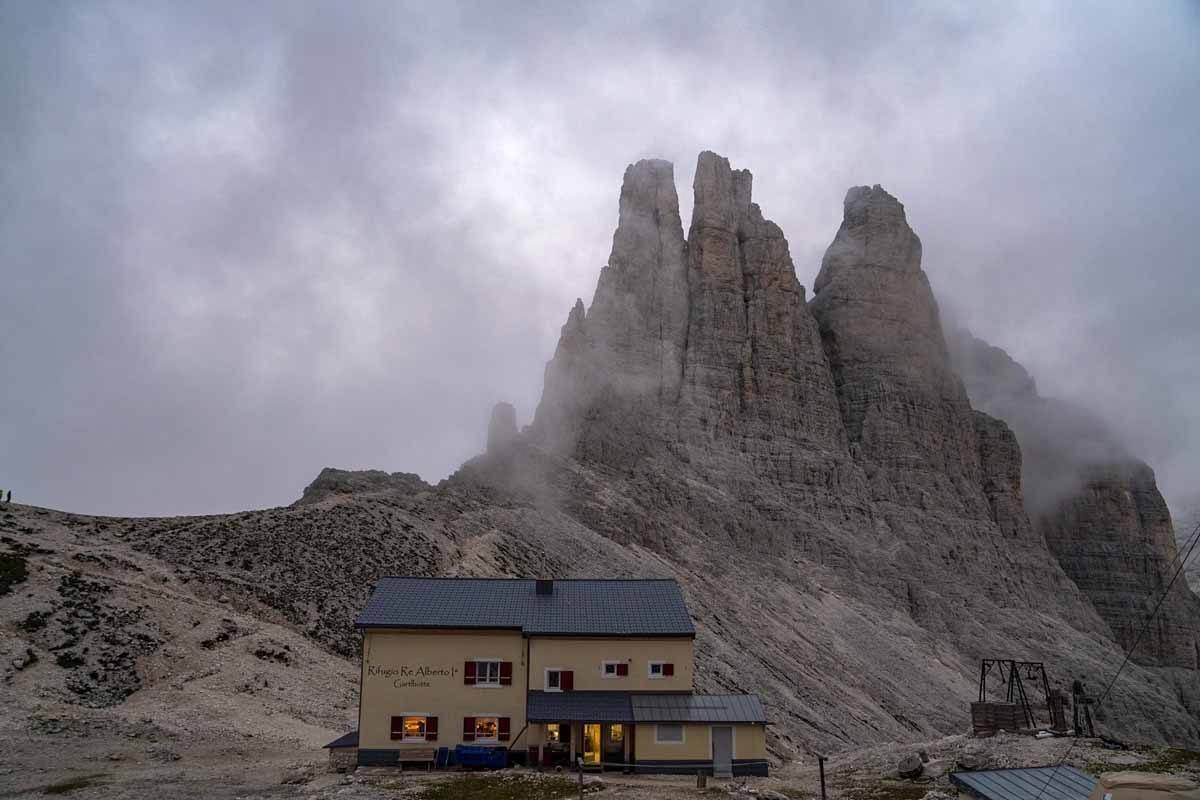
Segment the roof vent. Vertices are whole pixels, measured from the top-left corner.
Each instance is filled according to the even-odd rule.
[[[538,579],[536,582],[536,586],[535,590],[537,595],[553,595],[553,580],[547,579]]]

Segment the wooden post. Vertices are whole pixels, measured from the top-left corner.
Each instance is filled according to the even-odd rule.
[[[822,800],[826,800],[826,796],[825,773],[824,768],[825,756],[818,755],[820,781],[821,795]]]

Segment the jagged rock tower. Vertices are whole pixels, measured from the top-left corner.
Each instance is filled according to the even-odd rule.
[[[614,541],[645,547],[682,576],[704,614],[702,657],[751,676],[783,706],[819,715],[823,710],[797,702],[795,680],[829,687],[821,668],[844,669],[823,650],[872,651],[883,661],[901,663],[913,656],[902,638],[938,652],[957,669],[914,692],[895,684],[842,733],[942,713],[918,708],[937,684],[950,696],[967,693],[979,656],[1004,654],[1052,660],[1063,678],[1093,673],[1120,658],[1121,611],[1087,587],[1083,568],[1071,560],[1082,544],[1050,522],[1035,528],[1026,510],[1020,446],[1006,422],[973,408],[949,353],[933,291],[921,264],[921,242],[908,224],[903,205],[879,186],[851,188],[846,197],[843,223],[825,254],[810,303],[798,281],[783,233],[752,200],[752,176],[707,151],[697,159],[693,219],[685,239],[670,163],[650,159],[630,166],[624,174],[617,231],[590,308],[576,301],[546,372],[545,391],[525,444],[557,459],[545,475],[562,507],[575,519]],[[764,639],[743,634],[728,616],[736,595],[771,607],[774,626]],[[813,607],[813,591],[837,596],[836,609]],[[1093,505],[1073,511],[1071,532],[1087,513],[1108,514]],[[1180,724],[1200,736],[1195,719]],[[785,677],[775,664],[794,664]],[[1140,581],[1152,593],[1153,576]]]

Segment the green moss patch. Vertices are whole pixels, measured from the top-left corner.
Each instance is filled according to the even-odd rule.
[[[840,792],[841,796],[855,800],[919,800],[924,797],[926,793],[935,787],[927,782],[881,780],[881,781],[868,785],[847,786]]]
[[[428,785],[416,796],[420,800],[554,800],[578,796],[578,786],[575,781],[557,776],[520,775],[508,774],[503,775],[470,774]],[[603,788],[597,784],[585,784],[585,793],[590,794]]]

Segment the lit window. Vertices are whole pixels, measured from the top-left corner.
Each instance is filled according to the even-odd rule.
[[[561,670],[553,669],[546,669],[546,691],[561,691]]]
[[[557,723],[550,723],[545,726],[546,741],[549,743],[560,743],[562,740],[562,736],[561,725]]]
[[[500,685],[500,661],[477,661],[476,674],[476,685]]]
[[[499,731],[498,717],[477,717],[475,720],[475,737],[476,741],[483,740],[493,740],[497,739]]]
[[[656,743],[682,743],[684,740],[684,730],[682,724],[658,724],[656,727]]]
[[[403,718],[403,736],[405,740],[419,740],[424,741],[426,737],[427,727],[427,718],[423,716],[407,716]]]

